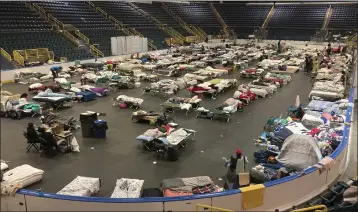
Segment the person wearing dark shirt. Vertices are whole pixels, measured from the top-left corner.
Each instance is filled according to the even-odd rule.
[[[327,56],[329,57],[331,53],[332,49],[331,50],[331,45],[332,44],[328,43],[328,47],[326,51],[327,51]]]
[[[51,148],[56,147],[54,148],[58,151],[56,152],[61,152],[61,151],[58,145],[57,144],[56,140],[53,134],[50,132],[45,131],[45,129],[43,128],[39,128],[38,131],[40,133],[40,137],[46,141],[46,142],[45,146],[46,145]]]
[[[28,123],[27,131],[26,132],[27,136],[30,141],[35,141],[33,142],[37,141],[38,135],[38,134],[33,123]]]

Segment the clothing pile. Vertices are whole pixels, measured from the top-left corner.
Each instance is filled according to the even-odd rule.
[[[199,177],[181,178],[175,178],[163,180],[161,184],[162,189],[165,197],[182,196],[197,194],[211,193],[220,191],[220,188],[216,185],[213,182],[208,176],[197,176]]]

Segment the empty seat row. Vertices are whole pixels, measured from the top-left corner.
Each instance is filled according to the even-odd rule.
[[[235,27],[242,26],[249,27],[262,26],[272,6],[268,5],[251,5],[232,3],[227,3],[225,4],[214,4],[214,5],[216,9],[219,13],[226,24],[231,27]]]
[[[276,5],[274,12],[268,23],[268,27],[286,27],[317,28],[321,28],[323,24],[328,7],[328,5]]]
[[[99,2],[94,2],[95,5],[100,7],[110,15],[114,17],[120,21],[124,24],[128,25],[128,27],[134,27],[132,28],[143,27],[156,27],[156,24],[147,17],[143,16],[143,14],[136,10],[126,2],[116,1],[117,2],[97,1]]]
[[[330,28],[339,28],[350,29],[354,29],[358,28],[358,3],[354,4],[347,4],[333,5],[332,8],[332,13],[330,18],[329,27]]]
[[[212,11],[209,4],[207,3],[193,3],[187,4],[169,3],[165,3],[170,10],[172,11],[181,18],[188,24],[191,25],[198,26],[204,30],[205,32],[204,28],[211,27],[220,27],[220,23],[219,22]]]
[[[269,28],[268,33],[266,38],[268,39],[279,40],[292,40],[307,41],[311,40],[313,36],[316,32],[316,30],[312,29],[304,29],[284,28]]]

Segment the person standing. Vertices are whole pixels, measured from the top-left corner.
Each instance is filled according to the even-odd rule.
[[[313,68],[312,73],[317,73],[317,72],[319,68],[319,62],[318,57],[315,57],[314,61],[313,62]]]
[[[281,40],[279,40],[277,46],[277,52],[280,53],[281,53]]]
[[[224,162],[225,160],[225,166],[228,167],[230,172],[236,171],[236,173],[243,173],[245,172],[246,164],[250,163],[245,155],[244,157],[241,149],[237,149],[235,153],[235,155],[231,156],[229,160],[224,157],[223,158]]]
[[[332,53],[331,45],[329,42],[328,45],[326,52],[327,50],[327,57],[330,57],[331,51]]]

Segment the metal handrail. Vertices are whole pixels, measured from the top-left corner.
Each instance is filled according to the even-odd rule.
[[[7,59],[7,60],[11,62],[12,61],[12,57],[11,56],[5,49],[1,48],[0,49],[1,55]]]
[[[275,5],[273,5],[270,10],[267,16],[264,21],[264,24],[263,22],[262,26],[264,29],[267,25],[269,20],[273,13],[275,9]]]
[[[99,7],[96,7],[96,11],[100,13],[105,17],[107,18],[108,16],[107,12],[106,12]]]
[[[79,40],[66,30],[63,30],[63,32],[64,36],[65,36],[69,39],[77,46],[79,46]]]
[[[13,52],[14,60],[19,64],[23,66],[25,66],[25,58],[18,52],[16,51],[18,50],[14,50]]]
[[[92,45],[90,45],[90,52],[94,54],[98,57],[104,57],[103,51],[102,53],[99,49]]]
[[[34,5],[32,5],[34,9],[35,9],[39,10],[37,11],[41,13],[46,17],[46,11],[41,7],[39,5],[35,3],[32,4]]]
[[[77,31],[76,29],[75,34],[83,40],[84,40],[87,45],[89,42],[90,42],[88,37],[82,33],[78,30]]]

